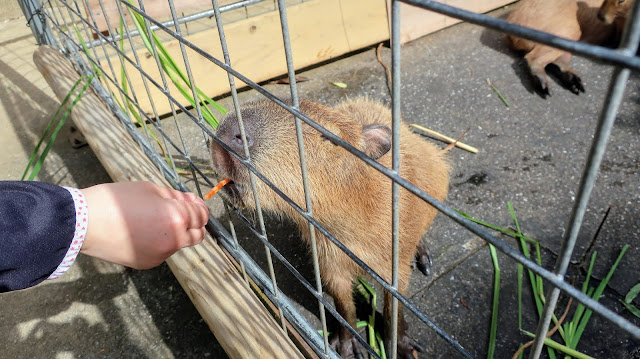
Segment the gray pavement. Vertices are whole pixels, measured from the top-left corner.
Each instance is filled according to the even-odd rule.
[[[470,24],[460,24],[404,45],[402,56],[403,119],[455,137],[470,127],[464,141],[480,149],[475,155],[454,148],[450,155],[453,168],[448,204],[473,216],[504,227],[512,226],[506,202],[514,204],[524,234],[541,241],[543,263],[551,269],[570,213],[578,183],[611,72],[609,67],[580,57],[571,62],[585,82],[586,93],[576,96],[554,84],[552,97],[544,100],[531,92],[531,84],[521,60],[507,49],[505,36]],[[9,348],[8,357],[127,357],[179,358],[222,357],[213,338],[166,267],[148,271],[129,271],[84,257],[74,271],[59,281],[18,293],[0,296],[0,347]],[[597,251],[595,278],[602,278],[625,243],[630,246],[601,301],[638,325],[640,321],[623,309],[618,300],[640,279],[640,225],[639,218],[640,192],[640,76],[632,74],[588,210],[569,273],[581,285],[585,272],[579,268],[582,257]],[[493,278],[493,270],[487,246],[476,237],[440,214],[427,234],[434,262],[433,273],[429,278],[414,272],[409,295],[413,302],[476,357],[486,357]],[[24,161],[56,104],[48,89],[16,74],[16,60],[3,58],[18,51],[3,51],[0,61],[9,65],[0,68],[2,101],[7,113],[0,118],[15,133],[7,135],[9,160],[1,159],[7,179],[19,177]],[[390,103],[382,66],[377,62],[374,49],[367,50],[299,73],[311,80],[299,84],[300,97],[333,105],[346,97],[364,96]],[[42,179],[81,187],[109,180],[88,148],[73,150],[63,141],[59,141],[51,161]],[[516,265],[512,260],[500,254],[502,277],[496,358],[510,357],[527,338],[517,332]],[[598,358],[640,358],[640,344],[598,316],[593,316],[577,349]],[[269,216],[266,220],[271,242],[308,278],[312,278],[308,254],[291,225]],[[410,334],[428,349],[421,357],[449,358],[458,356],[446,343],[409,313]],[[280,286],[316,324],[317,304],[301,291],[283,266],[275,265]],[[240,241],[262,266],[266,264],[263,247],[238,223]],[[524,329],[534,331],[537,317],[526,289]],[[194,144],[203,142],[199,130],[185,125],[186,137]],[[511,104],[507,108],[487,84],[489,78]],[[31,38],[24,35],[18,40],[2,39],[2,46],[8,49]],[[286,97],[289,88],[283,85],[266,85],[269,90]],[[193,145],[194,156],[206,162],[206,149],[201,145]],[[241,92],[242,102],[261,98],[254,91]],[[593,237],[608,207],[611,212],[594,242]],[[345,90],[332,85],[331,80],[347,83]],[[383,49],[383,60],[390,65],[389,49]],[[220,101],[231,109],[229,98]],[[504,238],[513,247],[516,241]]]

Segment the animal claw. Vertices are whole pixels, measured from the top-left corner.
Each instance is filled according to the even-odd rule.
[[[426,276],[430,276],[432,272],[431,270],[432,264],[432,259],[430,255],[428,247],[424,243],[423,241],[420,241],[416,249],[415,259],[414,266],[419,270]]]
[[[361,349],[360,344],[356,339],[352,337],[346,340],[340,340],[338,335],[335,335],[330,341],[330,345],[342,358],[349,359],[365,359],[362,353]]]
[[[425,350],[423,346],[413,339],[406,335],[401,335],[403,336],[398,337],[397,354],[398,358],[407,359],[417,359],[417,352],[424,352]]]

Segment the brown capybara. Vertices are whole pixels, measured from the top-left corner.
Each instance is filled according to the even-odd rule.
[[[325,137],[310,126],[303,124],[303,134],[307,163],[313,217],[355,254],[390,283],[392,271],[391,199],[392,195],[392,181]],[[265,101],[247,104],[241,108],[252,165],[304,209],[305,199],[293,116],[274,102]],[[381,104],[365,99],[347,100],[333,108],[304,100],[300,104],[300,111],[386,167],[391,168],[391,111]],[[426,142],[403,125],[401,131],[401,164],[400,175],[440,201],[445,199],[449,186],[449,168],[444,153],[437,147]],[[356,322],[356,310],[352,295],[354,280],[365,272],[323,235],[316,230],[320,273],[326,289],[334,298],[336,309],[354,329]],[[407,292],[416,246],[436,215],[437,210],[406,190],[400,189],[399,293]],[[255,208],[248,170],[234,157],[214,141],[212,148],[213,163],[220,175],[231,178],[235,183],[224,188],[237,204],[251,209]],[[263,209],[291,219],[296,223],[306,241],[310,241],[308,222],[262,181],[257,180],[256,184],[259,200]],[[225,116],[215,134],[240,155],[244,154],[236,114]],[[361,356],[361,348],[350,332],[341,327],[331,344],[343,358],[348,358]],[[413,350],[421,350],[420,346],[406,334],[406,324],[400,305],[398,328],[398,358],[413,358]],[[391,322],[391,294],[384,292],[384,318],[388,329]],[[385,338],[389,349],[390,338]]]
[[[598,12],[604,0],[521,0],[507,17],[507,21],[549,33],[575,41],[580,41],[595,44],[603,44],[616,36],[617,32],[616,25],[611,23],[608,24],[598,19]],[[544,45],[525,39],[509,35],[508,37],[510,48],[526,53],[524,57],[532,74],[535,89],[543,98],[550,95],[550,81],[545,71],[547,65],[552,64],[557,65],[558,77],[563,86],[576,94],[585,91],[581,78],[572,69],[569,64],[571,53]]]

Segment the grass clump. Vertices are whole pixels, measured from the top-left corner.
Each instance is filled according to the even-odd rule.
[[[551,316],[556,327],[549,333],[553,334],[556,329],[565,344],[558,343],[549,337],[544,340],[550,358],[555,359],[558,351],[565,355],[565,358],[592,358],[576,349],[580,339],[591,317],[592,311],[579,302],[571,320],[564,323],[564,315],[559,320],[555,315]],[[522,252],[527,258],[535,260],[538,265],[542,265],[541,258],[540,243],[523,235],[513,207],[511,203],[507,203],[516,231],[507,229],[475,219],[464,213],[458,212],[468,219],[476,223],[495,230],[518,240]],[[596,288],[589,285],[592,278],[592,272],[598,252],[593,252],[585,280],[580,291],[596,301],[599,300],[629,246],[625,245],[614,263]],[[500,285],[500,272],[494,247],[489,244],[495,271],[491,328],[489,336],[489,348],[487,358],[493,358],[495,354],[496,325],[498,309],[498,301]],[[530,290],[539,317],[540,317],[546,300],[544,287],[543,278],[527,268]],[[524,266],[518,262],[517,269],[517,275],[518,327],[520,331],[529,336],[534,337],[534,334],[525,330],[522,323],[522,301],[524,282]],[[631,301],[640,293],[640,283],[632,289],[623,302],[623,304],[630,305]],[[522,358],[524,349],[533,342],[521,345],[514,358]],[[535,251],[535,257],[528,246],[534,245]],[[565,316],[568,312],[571,302],[566,307]]]

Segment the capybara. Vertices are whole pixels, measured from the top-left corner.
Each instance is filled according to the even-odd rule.
[[[507,21],[546,32],[575,41],[580,41],[595,44],[603,44],[615,37],[618,29],[614,23],[606,23],[600,20],[598,13],[604,0],[521,0],[514,8],[508,16]],[[543,98],[550,95],[550,81],[545,70],[549,64],[557,65],[558,77],[563,86],[575,94],[585,91],[581,78],[574,71],[569,64],[571,53],[521,38],[509,35],[508,40],[511,48],[525,53],[524,57],[532,74],[535,89]]]
[[[355,254],[390,283],[392,275],[392,181],[308,125],[303,123],[302,129],[306,154],[313,217]],[[241,109],[252,165],[304,209],[305,201],[293,115],[273,102],[264,101],[246,104]],[[384,166],[391,168],[391,111],[383,105],[367,99],[360,98],[346,101],[333,107],[303,100],[300,104],[300,111]],[[440,201],[445,199],[449,186],[449,166],[444,153],[438,148],[414,134],[403,123],[401,131],[400,175]],[[356,322],[356,310],[352,295],[354,282],[364,271],[326,237],[316,230],[320,273],[326,290],[334,299],[336,309],[354,329]],[[401,187],[399,204],[400,214],[399,229],[399,293],[407,292],[416,246],[436,215],[437,210]],[[214,142],[211,149],[214,166],[220,175],[231,178],[234,182],[224,189],[236,204],[251,209],[255,208],[248,170],[240,161]],[[310,235],[307,221],[262,181],[256,180],[257,192],[262,208],[295,221],[303,237],[309,243]],[[244,152],[236,115],[232,113],[224,117],[215,135],[243,156]],[[350,332],[341,327],[332,340],[332,345],[343,358],[359,357],[362,349]],[[421,347],[406,334],[407,327],[400,305],[398,324],[398,358],[413,358],[414,350],[421,351]],[[386,329],[391,322],[391,294],[384,292],[384,314]],[[388,348],[391,339],[387,335],[386,342]]]

